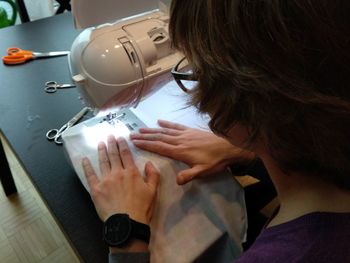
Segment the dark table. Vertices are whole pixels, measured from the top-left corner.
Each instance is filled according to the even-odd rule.
[[[60,127],[72,117],[83,107],[76,89],[60,90],[52,95],[44,92],[44,83],[49,80],[53,80],[63,83],[71,83],[67,57],[54,58],[35,60],[22,65],[12,66],[7,66],[0,63],[0,129],[6,139],[59,225],[78,254],[84,262],[107,262],[108,254],[108,249],[102,241],[102,225],[95,211],[89,195],[83,187],[65,155],[63,147],[58,146],[44,137],[48,129]],[[6,28],[0,30],[0,50],[4,56],[6,49],[13,46],[36,51],[52,51],[69,50],[73,41],[79,32],[74,28],[73,19],[69,12],[56,16],[24,24]],[[0,159],[1,179],[5,181],[10,180],[11,187],[11,176],[6,176],[6,160]],[[0,146],[0,158],[4,158],[1,144]],[[16,190],[10,187],[8,194]]]

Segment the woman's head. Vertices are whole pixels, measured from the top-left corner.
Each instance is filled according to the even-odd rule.
[[[199,79],[198,87],[192,92],[192,101],[200,111],[210,113],[213,117],[210,125],[215,131],[225,134],[237,123],[246,127],[249,131],[249,142],[253,142],[259,137],[266,145],[270,154],[285,171],[299,171],[322,176],[327,180],[350,189],[350,145],[348,136],[350,132],[350,34],[350,1],[344,0],[173,0],[171,9],[170,32],[175,47],[183,52],[191,63]]]

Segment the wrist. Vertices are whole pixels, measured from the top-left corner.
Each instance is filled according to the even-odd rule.
[[[150,220],[147,216],[136,213],[130,212],[124,211],[126,212],[113,212],[106,214],[103,216],[101,216],[101,219],[104,224],[107,220],[107,219],[116,214],[128,214],[130,218],[138,222],[148,225],[150,224]]]
[[[254,152],[238,148],[232,148],[229,152],[228,156],[227,157],[224,161],[227,167],[228,166],[235,164],[244,165],[248,165],[255,161],[257,159],[257,155]]]
[[[144,241],[136,239],[132,239],[126,246],[121,248],[115,247],[109,247],[110,254],[111,253],[119,253],[136,252],[147,252],[149,251],[148,247],[148,243]]]
[[[130,218],[134,220],[143,224],[150,225],[150,219],[146,216],[136,213],[126,213],[129,214]]]
[[[148,244],[150,239],[150,229],[149,225],[142,223],[130,218],[128,214],[114,214],[107,219],[104,223],[103,228],[103,240],[111,247],[115,247],[123,250],[133,248],[142,248],[144,252],[144,244],[142,243]]]

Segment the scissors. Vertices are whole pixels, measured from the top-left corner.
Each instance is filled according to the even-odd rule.
[[[49,81],[45,83],[45,87],[44,90],[48,93],[54,93],[58,90],[56,89],[61,89],[77,87],[73,84],[59,84],[55,81]]]
[[[70,128],[82,118],[87,112],[91,110],[89,107],[84,107],[83,109],[70,120],[59,129],[51,129],[46,133],[46,137],[48,140],[52,140],[58,145],[62,145],[63,143],[62,139],[62,135],[66,130]]]
[[[7,49],[7,53],[8,55],[2,57],[3,63],[5,64],[12,65],[21,64],[33,59],[50,57],[67,55],[71,52],[67,51],[46,52],[45,53],[39,52],[35,52],[28,50],[23,50],[17,47],[11,47]]]

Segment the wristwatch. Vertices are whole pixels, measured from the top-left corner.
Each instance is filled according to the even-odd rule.
[[[114,247],[123,247],[127,245],[130,240],[137,239],[144,241],[149,244],[150,236],[150,227],[147,225],[136,221],[130,218],[128,214],[114,214],[107,219],[104,223],[103,230],[103,239],[109,246]]]

